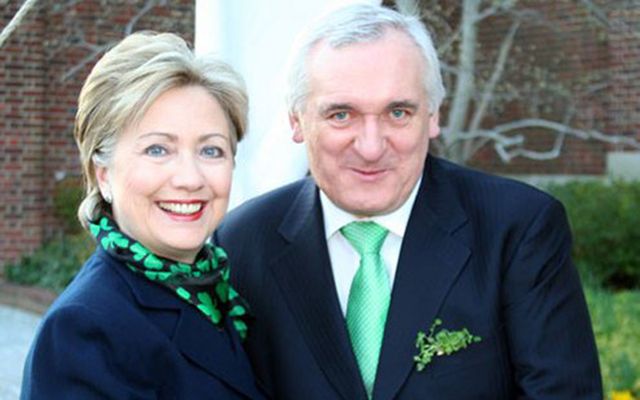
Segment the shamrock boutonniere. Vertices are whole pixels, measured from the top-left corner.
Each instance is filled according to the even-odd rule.
[[[456,331],[452,331],[445,329],[441,329],[435,333],[436,328],[443,324],[441,319],[435,319],[429,330],[429,335],[419,330],[416,341],[416,346],[418,349],[418,355],[414,356],[414,360],[418,371],[422,371],[432,360],[436,356],[448,355],[465,348],[472,343],[476,343],[482,341],[481,337],[473,335],[466,328]]]

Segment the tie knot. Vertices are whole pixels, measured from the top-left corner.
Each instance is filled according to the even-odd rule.
[[[343,226],[340,230],[343,235],[357,251],[360,255],[373,253],[378,254],[383,243],[388,233],[387,229],[374,222],[368,221],[366,222],[353,222]]]

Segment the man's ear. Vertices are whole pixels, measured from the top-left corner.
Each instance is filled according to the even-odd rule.
[[[304,140],[299,113],[293,111],[289,113],[289,123],[293,134],[292,138],[294,142],[298,143],[302,143]]]
[[[436,111],[429,116],[428,123],[428,132],[427,132],[429,139],[433,139],[439,136],[440,132],[439,119],[439,113],[440,112]]]

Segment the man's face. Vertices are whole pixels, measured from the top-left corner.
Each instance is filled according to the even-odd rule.
[[[355,215],[370,216],[390,213],[403,204],[421,175],[428,149],[429,140],[439,135],[438,112],[430,114],[423,82],[424,63],[418,48],[406,34],[395,30],[388,30],[383,37],[373,42],[352,44],[339,48],[332,48],[323,42],[318,43],[309,54],[307,61],[307,71],[309,78],[309,92],[303,110],[290,116],[294,142],[306,142],[310,170],[318,185],[337,206]]]

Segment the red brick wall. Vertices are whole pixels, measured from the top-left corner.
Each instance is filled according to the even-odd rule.
[[[640,4],[636,6],[618,9],[611,13],[612,20],[617,21],[616,29],[610,37],[609,46],[611,86],[610,87],[610,99],[608,110],[607,126],[611,131],[620,133],[640,139],[640,9]]]
[[[640,7],[632,2],[612,2],[604,0],[592,0],[604,14],[604,20],[599,20],[579,2],[572,0],[522,0],[516,4],[515,10],[529,13],[522,19],[499,90],[501,94],[508,93],[504,81],[518,89],[519,94],[489,112],[482,127],[489,128],[497,124],[524,118],[537,117],[563,123],[567,111],[571,108],[575,111],[567,123],[572,127],[587,130],[594,129],[610,135],[629,135],[640,139],[640,46]],[[538,161],[519,157],[506,164],[501,161],[491,143],[477,153],[470,163],[479,168],[505,174],[604,174],[606,167],[606,155],[611,149],[622,150],[599,141],[587,141],[567,137],[560,156],[552,160]],[[476,70],[477,81],[481,84],[492,72],[497,51],[513,20],[510,16],[488,17],[478,24],[480,45],[476,54],[480,68]],[[526,136],[526,149],[544,151],[553,147],[556,134],[541,130],[529,130]],[[436,3],[451,11],[447,20],[454,27],[459,24],[460,6],[444,0],[429,0],[420,2],[426,4]],[[452,34],[439,32],[436,28],[436,38],[445,43]],[[445,102],[441,121],[446,121],[447,102]],[[449,82],[448,93],[453,94],[454,86]],[[455,65],[456,59],[447,59],[449,65]],[[538,95],[540,102],[533,100]]]
[[[94,49],[124,37],[127,24],[140,12],[149,1],[108,2],[96,0],[65,2],[41,0],[0,50],[0,267],[39,247],[43,242],[60,232],[52,207],[53,201],[52,194],[57,177],[80,174],[72,131],[78,93],[85,78],[102,51],[92,57]],[[176,32],[192,43],[194,34],[194,0],[172,0],[163,5],[155,5],[133,25],[133,31],[147,29]],[[0,26],[6,26],[23,1],[10,0],[0,13]]]

